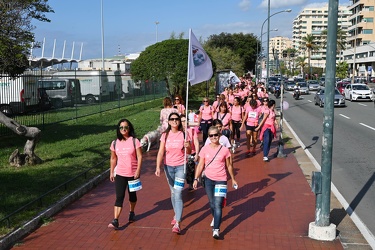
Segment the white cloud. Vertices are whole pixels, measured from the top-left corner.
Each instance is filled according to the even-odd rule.
[[[241,2],[237,5],[239,6],[241,10],[246,11],[249,9],[250,5],[250,0],[241,0]]]
[[[296,6],[305,4],[308,1],[306,0],[270,0],[270,4],[272,9],[279,8],[284,8],[282,7],[288,8]],[[268,8],[268,0],[262,0],[262,3],[259,5],[263,8]]]

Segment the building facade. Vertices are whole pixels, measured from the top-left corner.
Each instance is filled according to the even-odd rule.
[[[297,52],[297,56],[302,57],[308,57],[308,51],[305,46],[303,39],[307,34],[312,34],[314,38],[315,50],[311,51],[311,58],[310,62],[312,67],[325,68],[326,56],[326,35],[328,24],[328,4],[320,7],[310,7],[303,9],[301,13],[293,20],[293,47]],[[338,17],[338,29],[342,30],[345,36],[341,38],[345,41],[346,37],[345,37],[351,26],[350,20],[351,14],[350,8],[346,6],[339,6]],[[337,59],[339,59],[342,52],[338,47],[337,55]]]

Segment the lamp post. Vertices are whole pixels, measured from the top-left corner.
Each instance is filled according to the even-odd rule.
[[[355,79],[355,75],[356,69],[355,70],[356,64],[356,48],[357,32],[357,16],[355,19],[354,37],[354,46],[353,63],[353,72],[352,76],[351,83],[354,83]]]
[[[155,21],[156,27],[156,44],[158,41],[158,27],[159,21]]]
[[[280,13],[286,12],[290,12],[293,10],[289,9],[285,9],[287,10],[280,11],[272,14],[271,16],[269,13],[267,19],[265,19],[261,27],[261,34],[263,34],[263,27],[266,21],[268,21],[268,28],[266,34],[267,32],[267,73],[266,77],[268,82],[269,72],[269,35],[270,31],[269,24],[270,24],[269,19],[273,16]],[[268,0],[268,5],[270,9],[270,0]]]
[[[260,57],[260,55],[258,55],[259,51],[259,43],[257,43],[257,48],[256,57],[257,55],[256,62],[256,73],[255,75],[257,79],[259,79],[258,72],[259,74],[258,69],[258,62],[259,64],[258,60]],[[262,37],[266,32],[262,33],[261,32],[260,38],[261,42],[260,43],[261,48],[262,46]],[[276,28],[271,30],[269,31],[278,31],[278,29]],[[262,54],[261,52],[260,54]]]

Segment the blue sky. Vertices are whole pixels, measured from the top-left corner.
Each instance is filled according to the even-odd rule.
[[[268,0],[135,0],[131,1],[125,0],[103,0],[104,48],[104,57],[108,58],[118,54],[123,54],[141,52],[148,46],[156,43],[156,28],[158,32],[158,42],[169,38],[173,31],[177,36],[184,31],[184,37],[188,39],[188,32],[190,27],[198,39],[202,38],[204,40],[211,35],[223,32],[230,33],[252,33],[259,37],[262,23],[267,19],[267,6]],[[82,59],[101,58],[102,52],[101,17],[101,0],[49,0],[48,2],[55,12],[47,15],[51,22],[49,23],[33,22],[36,27],[34,31],[36,40],[42,42],[45,37],[44,57],[52,57],[54,40],[56,39],[55,57],[62,58],[63,44],[66,40],[65,58],[71,58],[73,41],[75,45],[73,58],[79,59],[81,43],[83,44]],[[292,24],[293,20],[303,8],[309,5],[327,3],[329,1],[317,0],[312,1],[304,0],[271,0],[271,14],[286,9],[292,9],[292,13],[281,13],[271,17],[270,28],[279,30],[271,32],[270,36],[284,36],[292,38]],[[33,55],[39,58],[42,54],[42,49],[34,49]],[[268,24],[264,24],[264,33]],[[349,5],[349,0],[345,4]],[[158,21],[158,26],[154,23]]]

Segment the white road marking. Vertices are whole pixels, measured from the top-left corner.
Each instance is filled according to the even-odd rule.
[[[351,118],[342,114],[338,114],[341,116],[347,119],[351,119]]]
[[[312,103],[312,101],[310,100],[307,101]]]
[[[358,123],[361,125],[366,127],[375,131],[375,128],[372,127],[362,123]]]
[[[367,106],[366,104],[358,103],[358,105]]]

